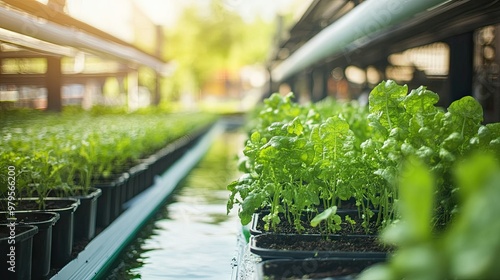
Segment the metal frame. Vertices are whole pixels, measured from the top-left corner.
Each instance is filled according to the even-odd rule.
[[[0,6],[0,27],[21,34],[29,32],[30,37],[56,45],[70,47],[83,50],[101,56],[110,56],[118,60],[138,65],[145,65],[160,73],[165,67],[165,62],[155,57],[130,46],[124,43],[122,44],[88,33],[82,30],[77,30],[73,28],[46,21],[40,21],[35,17],[19,11],[2,6]],[[19,36],[17,42],[20,45],[29,48],[33,48],[33,45],[27,40],[22,40],[23,36]],[[43,50],[42,46],[39,47]]]
[[[441,0],[421,0],[417,1],[406,1],[402,3],[399,1],[366,1],[358,5],[348,13],[324,29],[311,39],[284,61],[272,70],[271,74],[274,81],[281,81],[327,58],[345,53],[351,52],[356,46],[372,40],[376,34],[403,23],[413,18],[414,16],[432,9],[449,1]]]

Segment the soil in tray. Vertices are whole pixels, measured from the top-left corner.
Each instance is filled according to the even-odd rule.
[[[342,236],[315,238],[299,239],[292,235],[287,236],[270,234],[263,238],[259,239],[258,247],[269,249],[297,251],[334,251],[357,252],[386,252],[387,248],[382,245],[377,241],[376,236],[352,237],[347,238]]]
[[[352,225],[347,223],[343,218],[341,225],[341,229],[334,234],[345,235],[375,235],[378,233],[378,229],[375,224],[375,221],[370,221],[366,230],[362,225],[363,221],[359,218],[355,217],[351,215],[351,219],[353,219],[356,223]],[[280,216],[281,222],[273,229],[269,231],[264,230],[265,223],[262,219],[263,215],[260,213],[256,226],[256,230],[262,232],[269,232],[287,234],[299,234],[296,229],[294,225],[289,223],[281,213]],[[301,220],[301,224],[305,229],[299,233],[301,234],[321,234],[321,227],[312,227],[307,219]]]
[[[68,201],[62,200],[64,201],[54,200],[45,200],[44,202],[45,206],[45,210],[56,209],[62,208],[71,207],[71,205],[75,203],[74,201]],[[22,208],[18,208],[18,210],[40,210],[40,206],[38,202],[34,200],[22,200]]]

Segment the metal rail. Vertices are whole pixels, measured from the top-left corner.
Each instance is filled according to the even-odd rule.
[[[131,64],[148,66],[161,73],[165,67],[165,63],[157,58],[130,46],[101,38],[95,35],[83,32],[74,28],[53,23],[49,21],[39,19],[26,13],[21,12],[4,6],[0,6],[0,27],[11,31],[54,44],[62,46],[67,46],[87,51],[102,56],[110,56],[118,60],[124,61]],[[30,45],[28,47],[32,48],[34,46]]]
[[[419,14],[433,9],[451,0],[369,0],[360,4],[344,16],[324,29],[271,71],[273,81],[282,81],[291,76],[321,61],[330,57],[351,51],[357,45],[361,45],[375,36],[374,35],[387,29],[401,24]]]

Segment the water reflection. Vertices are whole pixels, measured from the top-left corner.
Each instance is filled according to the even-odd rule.
[[[241,150],[243,143],[243,134],[236,132],[226,132],[217,138],[203,159],[188,175],[171,198],[155,217],[141,232],[138,239],[126,248],[125,252],[116,266],[107,279],[230,279],[232,269],[230,264],[236,249],[236,237],[240,227],[236,212],[226,216],[226,204],[229,193],[226,189],[227,184],[238,176],[236,166],[235,155]]]

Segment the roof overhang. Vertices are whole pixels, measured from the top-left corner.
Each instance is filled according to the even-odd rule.
[[[10,31],[11,33],[0,35],[0,40],[33,50],[38,50],[51,53],[55,55],[69,55],[76,49],[94,54],[102,57],[115,59],[126,63],[133,66],[145,65],[161,73],[162,73],[167,66],[166,62],[159,58],[140,50],[125,42],[121,42],[118,39],[110,40],[109,36],[104,36],[75,27],[52,22],[46,19],[31,15],[31,14],[4,4],[0,3],[0,27]]]
[[[479,27],[500,22],[500,2],[485,0],[464,0],[460,1],[432,0],[406,1],[378,1],[364,1],[320,31],[314,36],[308,38],[307,42],[283,60],[274,60],[276,66],[272,68],[271,73],[273,81],[283,81],[299,73],[320,65],[328,64],[345,65],[358,65],[364,67],[368,63],[374,63],[392,53],[446,39],[466,32],[470,32]]]

